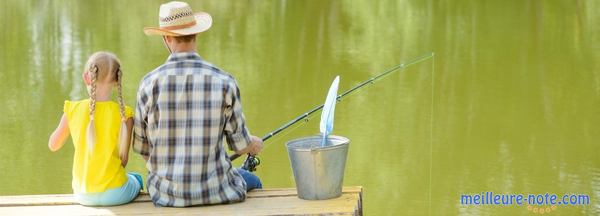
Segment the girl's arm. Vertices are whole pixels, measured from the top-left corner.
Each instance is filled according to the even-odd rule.
[[[70,133],[67,118],[65,114],[63,114],[60,121],[59,125],[51,135],[49,139],[48,147],[52,152],[59,150],[63,145],[67,138],[69,137]]]
[[[131,137],[133,128],[133,118],[128,118],[126,121],[127,132],[126,133],[126,140],[129,142],[121,143],[121,145],[124,145],[119,148],[123,151],[120,152],[120,158],[122,162],[123,167],[127,166],[129,150],[131,141]]]

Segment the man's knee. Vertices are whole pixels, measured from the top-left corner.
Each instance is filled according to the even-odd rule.
[[[247,191],[249,191],[253,189],[258,189],[262,188],[262,183],[259,177],[256,175],[248,171],[242,169],[238,169],[238,171],[246,183]]]
[[[249,173],[249,180],[246,181],[247,186],[247,190],[249,191],[255,189],[261,189],[262,187],[262,183],[259,177],[251,173]]]

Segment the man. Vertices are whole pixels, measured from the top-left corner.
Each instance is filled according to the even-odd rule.
[[[257,154],[262,148],[262,139],[249,134],[242,111],[239,89],[233,77],[203,60],[196,52],[196,34],[208,30],[213,22],[210,15],[202,12],[194,14],[188,4],[183,2],[170,2],[160,6],[159,19],[160,27],[143,29],[147,35],[161,35],[170,55],[165,63],[146,75],[141,82],[137,94],[137,103],[134,121],[134,134],[133,149],[144,157],[149,172],[147,182],[148,191],[156,206],[174,206],[179,207],[199,205],[227,203],[243,201],[248,190],[262,187],[259,178],[248,171],[233,168],[223,145],[223,138],[225,138],[229,148],[239,154]]]

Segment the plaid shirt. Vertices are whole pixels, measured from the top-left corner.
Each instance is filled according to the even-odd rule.
[[[167,62],[145,76],[141,82],[137,94],[137,103],[134,121],[134,138],[133,147],[134,151],[149,157],[146,166],[149,171],[147,188],[156,206],[185,206],[226,203],[244,201],[246,194],[246,185],[239,173],[233,168],[223,145],[223,137],[227,141],[229,149],[236,151],[245,148],[250,142],[249,133],[245,125],[240,98],[240,94],[235,78],[206,62],[197,53],[174,53],[168,57]]]

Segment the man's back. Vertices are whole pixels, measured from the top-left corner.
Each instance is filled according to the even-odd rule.
[[[245,182],[236,170],[232,168],[222,142],[225,136],[230,149],[236,151],[246,148],[251,139],[244,122],[238,88],[234,78],[201,59],[195,52],[171,54],[166,63],[151,72],[141,81],[138,91],[135,117],[134,144],[135,151],[148,158],[146,165],[149,171],[148,178],[148,190],[155,204],[161,206],[184,206],[225,203],[245,200],[246,187]]]

